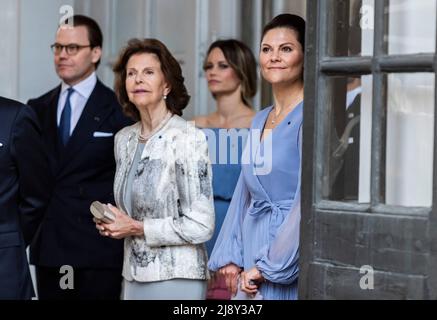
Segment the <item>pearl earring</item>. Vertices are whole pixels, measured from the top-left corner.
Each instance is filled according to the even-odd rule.
[[[167,100],[167,95],[163,95],[163,99],[166,100]]]

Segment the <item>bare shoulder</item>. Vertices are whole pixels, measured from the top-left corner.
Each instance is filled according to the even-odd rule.
[[[195,117],[193,120],[195,123],[196,127],[202,128],[206,128],[215,127],[216,121],[215,113],[211,113],[211,114],[199,116]]]
[[[208,116],[203,115],[201,116],[197,116],[192,119],[192,121],[194,121],[196,127],[198,127],[203,128],[208,127]]]
[[[252,121],[256,113],[254,110],[250,109],[248,111],[241,115],[238,120],[238,125],[234,126],[236,127],[243,128],[250,128]]]

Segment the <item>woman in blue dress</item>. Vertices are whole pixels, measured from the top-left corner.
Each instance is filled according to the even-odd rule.
[[[215,111],[205,116],[199,116],[194,119],[196,126],[201,127],[207,137],[213,173],[213,189],[216,218],[215,232],[211,240],[206,243],[208,255],[210,255],[228,209],[241,169],[241,157],[251,122],[255,113],[252,108],[250,100],[256,93],[256,60],[250,49],[240,41],[232,39],[216,41],[210,45],[204,64],[205,75],[208,82],[208,87],[216,102],[216,107]],[[207,295],[208,299],[230,299],[230,293],[227,289],[223,279],[215,277],[210,283]]]
[[[224,277],[228,288],[234,294],[238,293],[237,298],[252,298],[256,295],[261,298],[282,300],[297,299],[300,209],[300,182],[303,93],[303,77],[305,22],[301,17],[289,14],[283,14],[276,17],[264,27],[259,59],[263,78],[273,86],[274,105],[259,112],[252,121],[251,130],[242,159],[242,170],[228,211],[208,264],[210,270],[217,271]]]

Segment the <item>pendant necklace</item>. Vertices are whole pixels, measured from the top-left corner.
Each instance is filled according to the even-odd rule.
[[[285,111],[283,110],[287,110],[289,109],[293,106],[297,105],[293,102],[293,103],[289,105],[289,106],[284,109],[281,110],[277,116],[274,111],[273,113],[274,118],[271,120],[271,124],[275,124],[278,117],[280,117],[280,115]],[[274,109],[277,107],[272,108]],[[271,110],[273,111],[275,110]]]

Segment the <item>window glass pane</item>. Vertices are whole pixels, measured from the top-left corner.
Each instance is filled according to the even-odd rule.
[[[389,11],[389,33],[388,38],[389,54],[403,54],[435,52],[436,22],[436,0],[390,0]]]
[[[435,75],[431,73],[417,73],[413,74],[391,74],[387,76],[388,95],[387,100],[387,129],[386,162],[386,203],[391,205],[412,206],[431,206],[432,202],[434,123],[434,83]]]
[[[328,128],[325,143],[325,157],[323,163],[322,198],[329,200],[365,203],[369,201],[370,169],[371,113],[372,87],[372,75],[352,78],[342,77],[329,77],[327,84],[327,92]]]
[[[373,55],[373,42],[374,20],[374,0],[352,0],[348,1],[328,0],[327,2],[331,9],[328,14],[328,28],[327,32],[328,56],[356,56]]]

